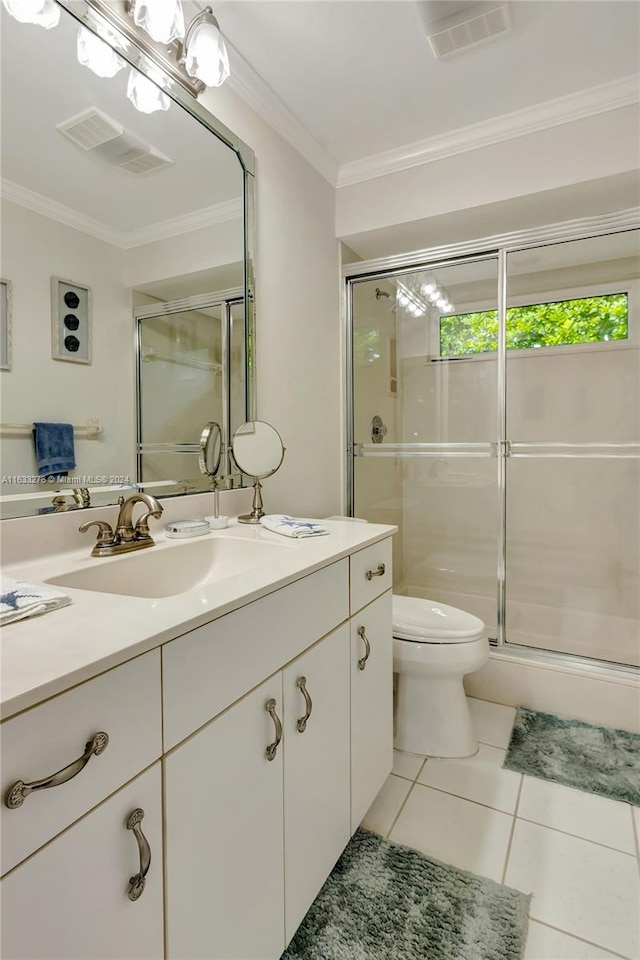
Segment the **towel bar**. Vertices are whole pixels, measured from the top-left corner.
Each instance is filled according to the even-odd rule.
[[[104,430],[97,418],[89,418],[85,425],[73,425],[74,434],[82,438],[90,440],[97,440]],[[0,432],[9,434],[18,433],[31,437],[33,430],[33,423],[28,424],[14,423],[0,423]]]

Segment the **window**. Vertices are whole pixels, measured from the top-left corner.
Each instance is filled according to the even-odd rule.
[[[618,293],[511,307],[507,309],[506,348],[512,350],[628,339],[628,293]],[[495,351],[497,347],[498,321],[497,311],[492,310],[464,314],[441,316],[439,324],[440,357],[455,357]]]

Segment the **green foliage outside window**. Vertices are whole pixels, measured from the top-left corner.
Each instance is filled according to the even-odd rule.
[[[628,295],[621,293],[507,308],[506,349],[520,349],[626,339],[628,335]],[[497,350],[498,320],[497,310],[440,317],[440,356],[460,356],[488,352]]]

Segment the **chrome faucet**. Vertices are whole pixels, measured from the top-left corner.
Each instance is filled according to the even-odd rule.
[[[150,517],[158,518],[162,515],[163,507],[154,497],[143,493],[135,493],[127,499],[120,498],[120,508],[116,524],[115,532],[109,524],[101,520],[96,520],[85,523],[79,527],[79,531],[83,533],[93,526],[98,526],[99,531],[97,540],[90,555],[98,557],[111,556],[155,545],[151,536],[148,523]],[[134,506],[139,502],[147,506],[147,511],[141,516],[134,528],[132,519]]]

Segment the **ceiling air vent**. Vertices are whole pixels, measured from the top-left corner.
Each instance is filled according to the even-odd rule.
[[[146,151],[135,150],[125,154],[117,164],[120,168],[128,171],[134,174],[142,174],[173,164],[172,160],[150,146]]]
[[[448,0],[426,0],[417,4],[426,34],[433,53],[436,58],[444,58],[463,50],[477,45],[497,36],[508,33],[511,29],[511,20],[508,2],[487,2],[459,3]]]
[[[88,151],[96,148],[122,135],[124,128],[111,118],[96,108],[92,107],[85,111],[57,125],[56,129],[81,148]]]

